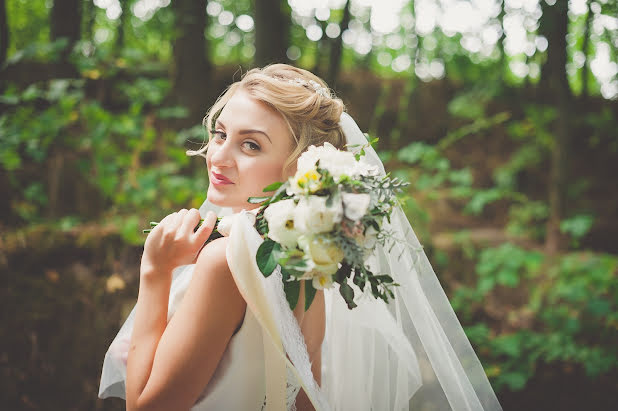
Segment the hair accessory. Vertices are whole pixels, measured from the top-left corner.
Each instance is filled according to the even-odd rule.
[[[321,86],[320,84],[313,80],[308,81],[300,78],[291,79],[287,80],[288,82],[302,86],[307,87],[314,89],[316,93],[324,97],[330,97],[330,92],[326,88]]]

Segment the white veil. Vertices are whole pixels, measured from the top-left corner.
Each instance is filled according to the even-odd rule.
[[[403,240],[391,248],[377,246],[368,262],[375,274],[390,274],[400,286],[394,288],[395,298],[386,303],[365,295],[356,298],[358,306],[350,311],[335,288],[327,292],[327,332],[323,349],[323,370],[322,385],[328,397],[329,404],[337,410],[502,410],[482,367],[461,326],[404,212],[398,205],[393,212],[390,224],[385,224],[384,229],[395,233],[394,237]],[[340,123],[349,145],[367,145],[367,140],[353,119],[343,112]],[[368,146],[365,150],[365,160],[379,167],[381,174],[385,173],[383,164],[373,148]]]

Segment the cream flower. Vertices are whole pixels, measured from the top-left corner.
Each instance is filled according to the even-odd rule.
[[[333,276],[324,274],[322,275],[318,275],[314,276],[312,280],[312,284],[315,289],[324,289],[331,288],[333,284]]]
[[[288,195],[297,194],[310,194],[315,192],[321,188],[321,175],[315,167],[305,170],[298,170],[294,176],[289,179],[290,186],[287,190]]]
[[[294,226],[301,232],[315,234],[331,231],[336,223],[341,221],[343,213],[341,202],[334,201],[331,206],[326,206],[326,197],[312,196],[301,198],[294,212]]]
[[[336,273],[339,267],[339,263],[343,260],[344,256],[343,251],[329,238],[322,236],[301,235],[298,239],[298,245],[305,252],[305,257],[313,266],[313,271],[317,271],[317,276],[331,276]],[[317,277],[314,274],[313,278]]]
[[[291,248],[295,247],[297,239],[300,233],[296,228],[294,218],[296,206],[293,199],[287,199],[270,204],[264,211],[264,216],[268,223],[269,232],[268,233],[268,237],[284,246],[284,247]]]

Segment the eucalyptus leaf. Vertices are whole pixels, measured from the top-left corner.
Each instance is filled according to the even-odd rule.
[[[343,282],[340,284],[340,288],[339,290],[341,295],[344,299],[349,309],[354,309],[357,305],[353,302],[354,296],[354,290],[346,283],[348,282]]]

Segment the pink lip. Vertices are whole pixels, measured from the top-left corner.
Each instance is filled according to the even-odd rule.
[[[215,185],[223,185],[234,184],[233,182],[224,176],[213,172],[211,172],[211,182]]]

